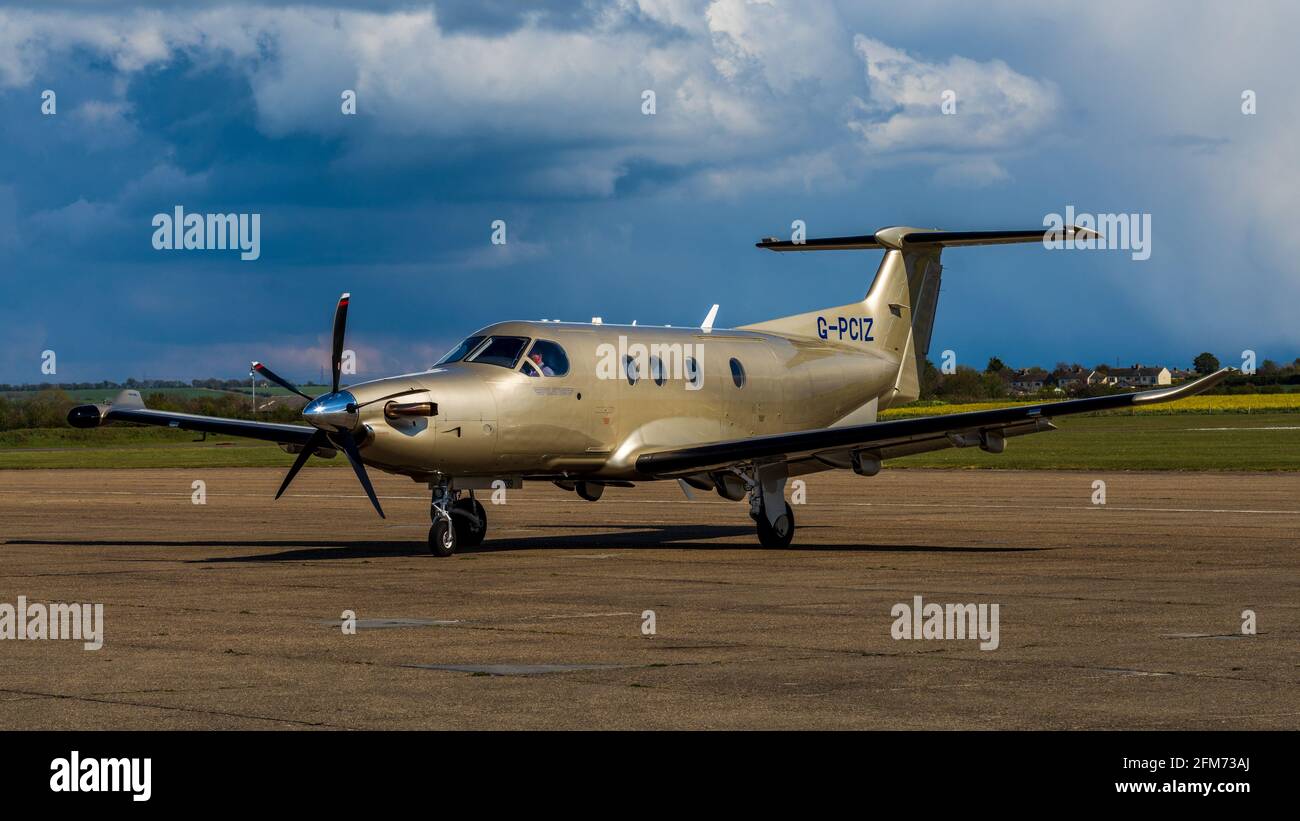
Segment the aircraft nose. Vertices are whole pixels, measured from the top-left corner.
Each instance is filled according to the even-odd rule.
[[[325,431],[352,430],[356,427],[358,419],[355,397],[349,391],[338,391],[333,393],[323,395],[309,402],[302,410],[303,417],[312,425]]]

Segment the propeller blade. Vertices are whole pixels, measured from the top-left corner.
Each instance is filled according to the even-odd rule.
[[[332,392],[338,392],[340,384],[340,375],[347,311],[350,297],[350,293],[345,293],[340,296],[336,309],[333,326],[332,355]]]
[[[278,385],[309,401],[315,398],[308,396],[291,383],[273,372],[261,362],[254,361],[251,364],[253,370],[269,381],[273,382]]]
[[[313,453],[316,448],[328,446],[328,438],[323,430],[317,429],[297,457],[274,497],[278,500],[285,491],[293,479],[305,464]]]
[[[348,459],[370,500],[381,518],[386,518],[367,474],[355,441],[350,431],[346,430],[339,430],[334,435]]]

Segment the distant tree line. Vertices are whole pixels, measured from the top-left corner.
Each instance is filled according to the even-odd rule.
[[[186,397],[160,392],[151,393],[146,389],[141,392],[147,406],[153,409],[233,418],[280,422],[301,422],[300,410],[304,402],[299,397],[287,396],[268,397],[264,402],[259,396],[259,409],[254,413],[250,396],[233,393]],[[49,386],[17,398],[0,394],[0,431],[22,429],[67,427],[67,413],[73,406],[89,403],[70,397],[61,387]],[[95,384],[76,389],[94,389]],[[110,390],[117,386],[105,385]]]
[[[1103,363],[1088,369],[1078,363],[1058,362],[1051,371],[1038,366],[1027,367],[1016,371],[1009,367],[998,357],[991,357],[983,371],[959,364],[952,374],[944,374],[928,359],[924,361],[921,378],[921,400],[938,400],[954,403],[986,401],[1026,395],[1012,390],[1012,383],[1018,376],[1031,375],[1044,383],[1044,388],[1038,392],[1043,398],[1084,397],[1123,392],[1131,389],[1108,385],[1073,385],[1063,388],[1055,383],[1061,375],[1091,372],[1109,373],[1113,367]],[[1271,359],[1265,359],[1257,365],[1255,374],[1234,373],[1210,393],[1220,394],[1265,393],[1282,392],[1300,384],[1300,357],[1288,364],[1281,364]],[[1221,367],[1220,360],[1210,352],[1202,352],[1193,359],[1193,372],[1202,375],[1212,373]]]
[[[176,380],[140,380],[130,378],[122,382],[108,381],[69,383],[46,383],[0,384],[0,392],[13,392],[57,389],[68,390],[112,390],[135,389],[139,390],[156,389],[201,388],[217,390],[232,390],[252,387],[252,380],[248,378],[240,379],[196,379],[188,381]]]

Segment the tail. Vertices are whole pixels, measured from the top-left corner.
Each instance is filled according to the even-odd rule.
[[[1068,225],[1061,231],[1039,229],[1000,231],[951,232],[903,227],[889,227],[868,235],[813,239],[798,243],[770,238],[757,243],[757,247],[775,251],[864,250],[885,249],[885,254],[865,297],[862,301],[744,326],[748,329],[789,336],[807,337],[871,349],[897,363],[897,373],[891,393],[881,397],[880,408],[905,403],[919,398],[922,368],[929,350],[940,291],[942,268],[940,258],[944,247],[1039,242],[1099,235],[1090,230]]]

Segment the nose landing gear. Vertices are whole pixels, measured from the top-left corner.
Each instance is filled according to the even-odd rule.
[[[479,546],[486,535],[487,521],[485,509],[474,497],[472,489],[465,497],[445,481],[433,487],[430,513],[432,524],[428,538],[429,551],[440,558],[453,555],[458,548]]]
[[[471,490],[469,497],[457,499],[453,504],[451,513],[457,536],[458,545],[469,547],[475,547],[481,544],[485,536],[487,527],[487,519],[484,507],[475,499]]]

